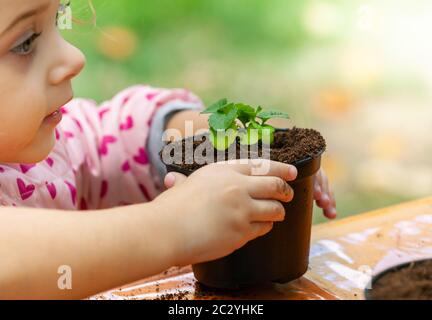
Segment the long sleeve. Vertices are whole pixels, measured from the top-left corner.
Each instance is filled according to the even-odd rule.
[[[67,152],[76,177],[77,205],[79,209],[98,209],[149,201],[156,197],[162,190],[161,180],[164,174],[164,168],[157,153],[163,148],[162,135],[167,120],[174,113],[180,110],[191,109],[200,110],[203,106],[200,100],[193,94],[183,89],[158,89],[146,86],[137,86],[125,90],[100,106],[89,100],[75,99],[62,108],[63,119],[58,128],[59,135],[64,139]]]

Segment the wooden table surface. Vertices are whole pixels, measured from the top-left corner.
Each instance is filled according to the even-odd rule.
[[[364,299],[363,290],[367,286],[372,275],[390,266],[410,260],[432,257],[432,198],[427,198],[335,221],[314,226],[313,228],[309,270],[304,277],[288,284],[267,284],[251,289],[233,292],[209,292],[197,284],[190,267],[170,269],[159,275],[129,286],[113,290],[92,298],[95,299],[161,299],[165,300],[188,299],[300,299],[304,300],[317,299]]]

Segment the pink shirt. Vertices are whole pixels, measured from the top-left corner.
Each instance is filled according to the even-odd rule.
[[[137,86],[125,90],[117,95],[110,101],[104,103],[99,107],[91,100],[75,99],[62,108],[63,119],[56,129],[56,141],[54,149],[44,161],[32,165],[12,164],[0,164],[0,206],[10,206],[52,208],[71,210],[99,209],[145,202],[153,199],[163,190],[162,181],[164,174],[164,168],[158,157],[158,152],[163,147],[162,134],[166,122],[174,112],[186,109],[200,110],[203,106],[200,100],[190,92],[180,89],[157,89],[146,86]]]

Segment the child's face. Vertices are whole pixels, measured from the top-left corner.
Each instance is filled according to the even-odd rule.
[[[56,16],[60,0],[0,0],[0,154],[0,162],[7,163],[34,163],[44,160],[53,148],[55,141],[55,130],[56,124],[43,119],[58,109],[72,99],[73,93],[71,86],[71,79],[79,73],[84,66],[85,60],[81,52],[63,39],[56,26]]]

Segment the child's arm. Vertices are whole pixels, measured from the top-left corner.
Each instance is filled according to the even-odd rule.
[[[283,221],[285,213],[280,201],[287,202],[292,200],[292,189],[284,182],[296,179],[296,169],[289,165],[261,160],[269,169],[267,176],[252,176],[253,169],[257,164],[226,163],[209,165],[197,171],[186,181],[179,183],[150,203],[89,212],[84,214],[54,210],[8,207],[0,207],[0,299],[29,298],[33,299],[58,298],[82,298],[156,274],[174,265],[182,266],[216,259],[231,253],[253,239],[270,231],[275,221]],[[72,290],[60,290],[57,284],[61,275],[57,273],[60,266],[70,266]]]
[[[186,137],[185,126],[186,121],[190,121],[193,123],[193,127],[194,131],[193,134],[199,130],[204,129],[208,129],[208,115],[200,114],[200,111],[190,110],[187,110],[178,112],[171,117],[167,123],[166,129],[178,129],[181,133],[182,137]]]
[[[0,207],[0,286],[0,299],[52,299],[68,299],[83,298],[161,272],[174,264],[175,252],[178,248],[171,226],[172,221],[162,216],[149,204],[124,207],[121,211],[109,210],[91,211],[84,215],[64,211],[54,210],[7,207]],[[61,275],[57,272],[61,266],[71,267],[71,290],[62,290],[57,286]]]

